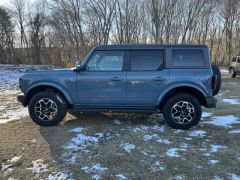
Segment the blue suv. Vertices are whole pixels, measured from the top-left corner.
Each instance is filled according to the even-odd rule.
[[[24,94],[18,96],[18,100],[25,106],[28,106],[30,116],[33,121],[39,125],[48,126],[56,125],[65,118],[66,112],[84,112],[88,111],[95,112],[145,112],[150,113],[159,112],[163,113],[165,120],[170,127],[178,129],[188,129],[195,125],[200,121],[202,113],[202,106],[209,108],[216,108],[216,100],[214,97],[219,91],[221,84],[221,75],[217,66],[211,65],[209,48],[204,45],[103,45],[95,48],[88,54],[82,63],[78,61],[75,68],[46,71],[37,71],[25,73],[19,80],[21,90]]]

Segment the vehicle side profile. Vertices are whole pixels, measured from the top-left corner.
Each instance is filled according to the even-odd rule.
[[[170,127],[178,129],[188,129],[195,125],[200,121],[202,113],[202,106],[209,108],[215,108],[217,102],[214,97],[219,91],[221,84],[221,75],[217,66],[211,64],[209,52],[209,48],[204,45],[103,45],[95,48],[88,54],[82,63],[77,62],[75,68],[46,71],[37,71],[25,73],[19,80],[20,87],[23,94],[18,96],[18,100],[25,106],[28,106],[30,118],[39,125],[48,126],[56,125],[63,120],[67,112],[141,112],[152,113],[159,112],[163,113],[165,120]]]
[[[240,56],[237,56],[233,57],[231,64],[229,68],[229,74],[231,78],[234,78],[238,75],[240,75]]]

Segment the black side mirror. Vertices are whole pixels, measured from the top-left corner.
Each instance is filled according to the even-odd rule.
[[[82,70],[84,69],[82,65],[80,60],[77,60],[75,64],[76,69],[81,71]]]

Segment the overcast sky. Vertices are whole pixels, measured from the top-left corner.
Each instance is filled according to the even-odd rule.
[[[11,0],[0,0],[0,4],[1,6],[5,6],[9,5],[10,1]]]

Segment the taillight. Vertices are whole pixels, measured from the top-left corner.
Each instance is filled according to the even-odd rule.
[[[216,89],[217,87],[217,75],[213,75],[212,78],[212,89]]]

